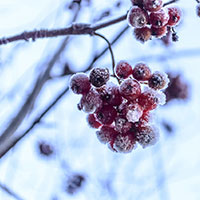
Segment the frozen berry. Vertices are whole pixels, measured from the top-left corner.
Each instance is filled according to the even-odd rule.
[[[155,74],[154,72],[148,81],[148,83],[149,87],[154,88],[152,89],[159,90],[164,88],[168,85],[169,81],[169,78],[168,80],[167,74],[159,72],[155,72]]]
[[[154,12],[160,10],[162,8],[163,2],[162,0],[143,0],[143,4],[145,9],[151,12]]]
[[[117,115],[117,112],[114,107],[109,105],[106,105],[104,106],[96,112],[96,116],[99,122],[102,122],[100,123],[104,124],[108,125],[112,123]]]
[[[162,36],[166,35],[167,31],[167,26],[162,26],[164,27],[157,28],[153,27],[151,28],[152,32],[152,35],[158,38],[162,37]]]
[[[168,8],[169,20],[167,25],[171,26],[178,25],[176,24],[180,21],[181,15],[181,10],[179,8],[175,7],[170,7],[172,8]]]
[[[139,121],[139,120],[143,113],[143,109],[142,108],[138,103],[134,103],[134,104],[131,103],[127,105],[126,110],[126,117],[129,122],[134,122],[132,123]]]
[[[112,126],[111,126],[106,125],[102,126],[100,130],[96,132],[97,138],[98,138],[100,142],[104,143],[104,144],[109,142],[113,140],[116,136],[118,134]]]
[[[147,126],[140,128],[140,129],[136,134],[136,139],[139,144],[144,148],[148,146],[154,145],[157,141],[159,137],[159,132],[157,128],[152,126],[153,127],[149,126]]]
[[[126,118],[118,116],[117,118],[116,116],[115,123],[115,129],[116,131],[121,133],[124,134],[128,132],[131,128],[132,126],[131,122],[128,122],[128,120]]]
[[[100,87],[106,84],[106,83],[109,79],[109,71],[106,67],[106,69],[100,68],[95,68],[93,69],[92,69],[91,73],[90,71],[89,79],[92,85],[96,87]]]
[[[149,40],[150,38],[151,40],[152,32],[151,34],[151,29],[148,27],[144,27],[140,28],[136,28],[134,29],[134,33],[136,40],[137,40],[143,43]]]
[[[131,26],[136,28],[140,28],[145,26],[148,22],[148,15],[146,11],[137,6],[133,6],[129,11],[127,17],[128,21],[130,25]]]
[[[133,76],[136,80],[140,81],[144,81],[148,80],[151,76],[151,71],[149,67],[144,63],[140,63],[136,64],[133,70]]]
[[[118,134],[116,137],[112,146],[115,151],[121,153],[128,153],[132,151],[136,146],[136,142],[133,136],[129,134],[130,135],[126,135]]]
[[[96,128],[96,129],[100,127],[102,125],[96,120],[96,116],[95,118],[94,114],[89,114],[87,117],[88,125],[89,123],[90,127],[95,128]]]
[[[87,94],[83,95],[79,104],[78,105],[79,110],[83,110],[84,112],[91,113],[100,108],[101,108],[103,103],[100,97],[99,93],[92,88],[91,88],[89,92]]]
[[[98,89],[98,91],[104,104],[107,105],[117,106],[121,104],[122,100],[122,97],[119,91],[119,87],[117,85],[113,84],[107,84],[105,88],[102,88],[104,87]]]
[[[119,78],[125,79],[132,74],[132,69],[131,64],[130,66],[127,62],[123,61],[121,61],[117,64],[116,69],[116,73]]]
[[[136,80],[130,79],[126,79],[120,86],[120,92],[122,96],[128,100],[133,101],[141,94],[141,89],[140,85]]]
[[[72,91],[76,94],[85,94],[90,90],[91,86],[91,84],[90,83],[87,75],[83,73],[79,73],[75,74],[71,77],[70,82],[70,87]]]
[[[134,5],[135,5],[139,7],[143,7],[143,0],[131,0],[133,6]]]
[[[160,10],[156,12],[151,13],[150,16],[150,23],[153,27],[158,28],[162,27],[166,25],[167,25],[169,18],[169,16],[167,12],[163,9]]]

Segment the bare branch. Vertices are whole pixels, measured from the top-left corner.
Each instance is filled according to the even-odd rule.
[[[14,198],[14,199],[19,200],[24,200],[20,197],[18,196],[20,195],[18,195],[6,186],[4,184],[0,183],[0,188],[5,192]]]
[[[14,36],[8,37],[4,37],[0,39],[0,45],[3,45],[20,40],[30,41],[28,40],[31,39],[34,41],[37,39],[42,38],[46,38],[62,36],[73,35],[93,35],[95,31],[109,26],[120,22],[125,20],[127,15],[127,14],[124,15],[119,17],[113,20],[92,26],[93,25],[82,23],[75,23],[70,26],[71,27],[66,28],[50,30],[44,29],[32,31],[29,32],[25,31],[22,33]]]

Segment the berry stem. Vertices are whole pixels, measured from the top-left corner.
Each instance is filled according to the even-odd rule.
[[[114,54],[110,43],[108,39],[104,36],[100,34],[95,32],[94,35],[95,35],[102,38],[103,39],[107,42],[109,50],[111,55],[112,65],[113,73],[113,77],[117,78],[117,79],[120,84],[120,81],[116,75],[115,74],[115,63]]]
[[[180,0],[171,0],[171,1],[164,3],[163,6],[164,7],[176,2]]]

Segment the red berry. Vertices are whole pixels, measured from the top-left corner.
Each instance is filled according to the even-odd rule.
[[[131,103],[127,105],[126,110],[126,117],[129,122],[134,122],[132,123],[139,121],[139,120],[143,113],[143,109],[142,108],[138,103],[134,103],[134,104]]]
[[[136,28],[140,28],[145,26],[148,22],[148,15],[146,11],[137,6],[133,6],[129,11],[127,17],[128,21],[130,25],[131,26]]]
[[[169,18],[168,12],[167,12],[163,9],[162,9],[158,11],[150,14],[150,23],[153,27],[158,28],[162,27],[166,25],[167,25]]]
[[[83,95],[79,104],[78,105],[79,110],[83,110],[84,112],[91,113],[100,108],[101,108],[103,103],[100,97],[99,93],[92,88],[91,88],[89,92],[87,94]]]
[[[128,100],[133,101],[141,94],[141,89],[140,85],[136,80],[130,79],[126,79],[120,86],[120,92],[122,96]]]
[[[140,63],[136,64],[133,70],[133,76],[136,80],[140,81],[144,81],[148,80],[151,76],[151,71],[149,67],[144,63]]]
[[[154,88],[152,89],[159,90],[164,88],[168,85],[169,81],[169,78],[168,80],[167,74],[159,72],[155,72],[155,74],[154,72],[148,81],[148,83],[149,87]]]
[[[143,0],[143,4],[145,9],[151,12],[154,12],[160,10],[162,8],[163,2],[162,0]]]
[[[130,66],[127,62],[123,61],[121,61],[117,64],[116,69],[116,73],[119,78],[125,79],[129,77],[132,73],[132,69],[131,64]]]
[[[117,118],[116,116],[115,123],[115,130],[120,133],[124,134],[128,132],[131,128],[132,127],[132,123],[127,121],[127,119],[123,117],[119,116]]]
[[[177,24],[180,20],[181,16],[181,10],[179,8],[175,7],[170,7],[172,8],[168,8],[169,19],[168,24],[169,26],[173,26]]]
[[[104,104],[107,105],[117,106],[121,104],[122,100],[122,97],[119,91],[119,87],[116,85],[107,84],[105,88],[102,88],[98,89],[98,91],[100,94]]]
[[[70,82],[70,87],[72,91],[76,94],[85,94],[90,90],[91,86],[91,84],[90,83],[87,75],[83,73],[79,73],[75,74],[71,77]]]
[[[100,87],[106,84],[106,83],[109,79],[109,71],[106,67],[106,69],[100,68],[95,68],[93,69],[92,69],[91,73],[90,71],[89,79],[92,85],[96,87]]]
[[[101,122],[103,124],[109,125],[110,124],[113,122],[117,115],[117,111],[112,107],[114,106],[106,105],[104,106],[96,112],[96,117],[100,123]]]
[[[149,126],[145,126],[145,127],[140,128],[136,134],[136,139],[139,144],[144,148],[148,146],[154,145],[157,141],[159,137],[159,133],[157,128]]]
[[[136,142],[134,138],[131,134],[126,135],[118,134],[115,139],[112,146],[110,147],[115,151],[121,153],[128,153],[132,151],[136,146]]]
[[[151,40],[152,32],[151,34],[151,29],[148,27],[143,27],[141,28],[135,28],[134,30],[134,34],[136,39],[143,43],[149,40],[150,38]]]
[[[95,118],[94,114],[89,114],[87,117],[88,125],[89,123],[90,127],[95,128],[96,128],[96,129],[100,127],[102,125],[96,120],[96,116]]]
[[[96,132],[97,138],[98,138],[100,142],[104,143],[104,144],[112,141],[116,136],[118,134],[117,131],[116,132],[112,126],[105,125],[103,126],[102,126],[100,130]]]
[[[167,26],[164,26],[159,28],[151,27],[152,33],[152,35],[158,38],[163,36],[166,35],[167,31]]]

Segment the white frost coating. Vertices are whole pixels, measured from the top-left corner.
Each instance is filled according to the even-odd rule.
[[[141,109],[138,107],[137,107],[133,110],[129,110],[126,115],[127,118],[129,122],[134,122],[132,123],[139,121],[139,120],[143,113]]]
[[[162,76],[162,78],[164,79],[165,85],[163,89],[162,87],[162,90],[167,88],[169,84],[170,81],[167,74],[165,72],[155,71],[154,74],[158,74],[158,75]]]
[[[151,126],[150,128],[150,126],[146,128],[141,131],[142,132],[137,133],[136,137],[139,144],[144,148],[146,148],[146,147],[154,145],[158,140],[159,138],[159,131],[155,126]]]
[[[96,131],[97,138],[98,138],[101,143],[105,144],[109,142],[109,138],[104,134],[100,131]]]

